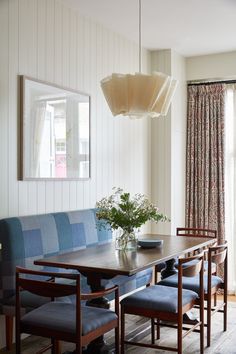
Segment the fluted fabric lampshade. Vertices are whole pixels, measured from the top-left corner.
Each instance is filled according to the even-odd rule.
[[[131,118],[141,118],[145,116],[157,117],[161,115],[165,116],[167,113],[174,93],[177,85],[177,81],[171,77],[162,73],[156,72],[151,75],[148,75],[140,73],[136,73],[135,75],[127,74],[112,74],[111,76],[107,77],[101,81],[101,86],[105,97],[113,116],[121,115],[128,116]]]

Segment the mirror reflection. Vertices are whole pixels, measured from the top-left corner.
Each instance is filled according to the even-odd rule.
[[[82,93],[62,88],[38,81],[25,77],[21,77],[21,82],[23,95],[22,100],[22,116],[23,172],[23,179],[85,179],[90,177],[90,97]]]

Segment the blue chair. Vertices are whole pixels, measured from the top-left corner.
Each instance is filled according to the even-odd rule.
[[[224,317],[223,326],[223,330],[226,331],[227,329],[227,242],[222,245],[215,246],[213,247],[209,247],[208,254],[208,270],[206,274],[204,274],[204,300],[206,301],[207,305],[205,309],[207,310],[207,317],[205,326],[207,327],[207,346],[209,347],[211,343],[211,315],[217,312],[222,312]],[[184,289],[191,290],[199,294],[201,290],[201,285],[199,281],[198,277],[190,278],[183,277],[182,281],[182,285]],[[159,282],[158,284],[164,286],[168,286],[178,288],[179,286],[179,280],[177,275],[173,275]],[[212,274],[212,264],[214,264],[216,268],[221,265],[225,266],[224,267],[224,280],[216,275]],[[223,289],[223,302],[220,302],[217,306],[217,303],[212,306],[212,296],[216,296],[218,289]]]
[[[176,235],[179,236],[200,237],[207,237],[216,239],[217,237],[217,232],[216,230],[200,228],[194,228],[178,227],[176,230]],[[155,266],[154,275],[154,282],[157,283],[158,281],[158,273],[161,273],[162,277],[162,280],[165,276],[165,272],[163,273],[164,270],[166,266],[166,262],[161,262],[163,263],[160,263]],[[206,271],[208,268],[208,262],[206,259],[204,262],[204,270]],[[175,260],[174,266],[177,270],[178,266],[178,260],[176,257]],[[214,274],[216,270],[213,263],[212,267],[212,271]],[[187,263],[182,265],[185,267],[189,266]],[[194,264],[195,260],[194,260],[189,264]],[[198,251],[194,253],[198,253],[202,250],[198,250]],[[190,257],[191,255],[189,252],[188,256]],[[175,272],[173,268],[173,271],[171,275]]]
[[[205,237],[211,238],[213,239],[217,239],[217,231],[212,229],[200,228],[194,228],[178,227],[176,230],[176,235],[179,236],[200,237],[198,238]],[[206,272],[208,269],[208,265],[207,252],[205,252],[204,269]],[[211,266],[212,271],[213,272],[211,273],[216,275],[216,268],[214,262]],[[198,253],[203,250],[198,250],[194,252],[196,253],[197,251]],[[176,262],[175,266],[178,267],[178,262]],[[204,249],[208,251],[208,247]],[[191,256],[191,254],[188,254],[188,256]],[[188,264],[185,265],[188,266]]]
[[[16,267],[16,354],[21,354],[21,333],[25,333],[48,338],[51,338],[51,344],[41,352],[51,348],[52,354],[56,354],[58,341],[65,341],[75,343],[76,347],[75,354],[82,354],[82,348],[88,345],[89,343],[112,329],[115,329],[115,343],[116,353],[119,354],[119,292],[117,286],[97,293],[83,294],[80,293],[80,274],[50,273],[42,271],[35,271],[23,268]],[[50,301],[26,314],[21,315],[21,290],[25,290],[38,296],[48,297]],[[89,300],[103,296],[111,293],[115,291],[115,312],[108,309],[85,306],[81,302],[84,300]],[[76,295],[76,304],[60,301],[61,297]],[[56,283],[53,278],[60,278],[74,280],[75,283],[70,282],[66,283]],[[48,281],[37,279],[34,278],[47,275],[53,279]]]
[[[178,354],[182,354],[182,342],[183,336],[182,332],[183,328],[183,315],[193,307],[197,301],[200,303],[200,321],[199,321],[183,335],[191,333],[195,329],[200,326],[200,353],[203,354],[204,348],[204,301],[203,278],[204,271],[203,268],[203,253],[192,257],[179,259],[178,283],[178,287],[176,288],[158,284],[149,287],[124,298],[121,302],[121,354],[124,354],[124,345],[126,344],[165,350],[177,351]],[[151,319],[151,343],[146,344],[141,342],[129,341],[125,339],[125,314],[129,314],[147,317]],[[177,325],[178,336],[177,347],[176,348],[155,344],[155,325],[159,327],[160,321],[166,321],[171,322]],[[199,278],[200,289],[198,293],[192,290],[182,289],[183,276],[190,279],[195,276]],[[184,268],[185,263],[192,261],[193,259],[195,263],[188,267]],[[157,340],[160,338],[160,333],[158,332]]]

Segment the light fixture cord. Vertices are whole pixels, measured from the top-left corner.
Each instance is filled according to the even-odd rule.
[[[139,73],[141,73],[142,60],[141,59],[141,0],[139,0]]]

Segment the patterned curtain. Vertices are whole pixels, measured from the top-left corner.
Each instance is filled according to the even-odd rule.
[[[187,126],[187,147],[186,156],[187,160],[186,171],[186,227],[192,227],[207,228],[217,230],[219,243],[225,239],[225,225],[224,184],[224,126],[225,104],[225,85],[221,84],[216,84],[206,85],[192,85],[188,87],[188,103]]]

